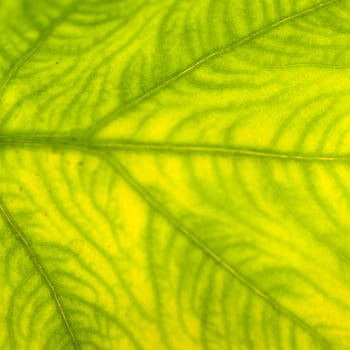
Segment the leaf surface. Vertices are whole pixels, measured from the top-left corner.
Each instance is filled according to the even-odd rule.
[[[1,0],[0,5],[0,293],[0,349],[172,349],[257,349],[261,350],[350,349],[350,215],[350,167],[349,119],[350,4],[344,0],[269,0],[131,1]]]

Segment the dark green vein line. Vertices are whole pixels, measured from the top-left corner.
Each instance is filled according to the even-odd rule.
[[[172,227],[182,234],[195,246],[199,249],[217,264],[241,283],[245,287],[251,291],[255,295],[271,306],[276,311],[297,325],[310,336],[320,343],[323,349],[332,349],[331,345],[316,331],[309,325],[292,312],[287,309],[272,297],[268,294],[261,290],[251,281],[243,275],[234,267],[218,255],[202,241],[190,230],[179,222],[177,218],[170,213],[166,208],[159,204],[155,198],[140,184],[136,181],[122,164],[118,160],[107,155],[101,155],[105,160],[112,170],[119,174],[124,181],[156,212],[162,216]]]
[[[74,349],[79,349],[79,345],[63,307],[62,303],[59,297],[56,292],[55,288],[48,275],[48,274],[38,258],[22,230],[19,227],[13,218],[11,214],[0,196],[0,213],[3,218],[7,224],[11,231],[24,248],[26,252],[33,264],[36,269],[41,276],[45,284],[49,290],[53,298],[71,341]]]
[[[80,297],[75,294],[72,294],[68,292],[65,292],[65,296],[71,299],[76,301],[80,304],[86,305],[104,318],[109,321],[115,324],[117,328],[119,328],[126,336],[134,346],[134,349],[139,350],[145,350],[142,346],[131,331],[118,319],[117,315],[108,309],[104,309],[100,307],[94,303]]]
[[[23,55],[20,56],[12,65],[6,75],[4,79],[0,84],[0,99],[2,98],[3,94],[6,89],[8,85],[18,72],[35,54],[39,50],[42,45],[50,36],[58,26],[64,22],[69,14],[72,13],[79,2],[78,0],[73,0],[62,12],[57,18],[53,20],[47,28],[43,31],[42,31],[38,37]]]
[[[237,48],[257,38],[258,38],[280,26],[294,20],[311,14],[316,11],[340,1],[338,0],[326,0],[309,8],[283,18],[261,29],[251,33],[227,45],[222,47],[211,53],[201,58],[194,63],[183,70],[175,73],[167,78],[159,84],[151,88],[145,92],[126,102],[126,104],[114,110],[98,121],[91,127],[87,131],[88,135],[91,136],[95,135],[110,123],[133,107],[157,93],[159,91],[177,81],[191,72],[202,66],[206,63],[218,57],[228,53]]]
[[[193,155],[197,154],[202,155],[215,155],[227,157],[239,156],[237,157],[264,158],[273,160],[303,162],[330,163],[334,162],[341,163],[350,163],[350,154],[322,154],[320,155],[277,151],[266,149],[258,149],[228,146],[163,143],[128,142],[123,140],[97,139],[82,139],[71,137],[53,137],[37,136],[19,135],[17,136],[0,136],[0,151],[9,148],[29,148],[33,147],[40,148],[57,148],[76,149],[82,151],[92,151],[96,152],[100,151],[130,152],[142,154],[143,153],[157,153]]]
[[[147,244],[145,246],[147,257],[148,266],[150,278],[150,282],[153,290],[154,295],[155,311],[157,315],[156,320],[157,327],[161,336],[161,341],[163,346],[165,350],[172,350],[174,349],[169,338],[168,333],[166,329],[166,317],[164,317],[164,298],[161,293],[161,288],[159,285],[159,276],[157,275],[155,254],[152,248],[155,246],[154,243],[157,233],[153,227],[153,217],[152,213],[148,213],[148,221],[146,231],[147,232],[146,237]]]

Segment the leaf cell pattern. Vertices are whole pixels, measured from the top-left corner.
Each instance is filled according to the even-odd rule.
[[[350,220],[349,115],[350,3],[346,0],[222,0],[113,1],[109,0],[4,0],[0,1],[0,291],[0,348],[5,350],[78,349],[196,349],[289,350],[349,349],[350,339]]]

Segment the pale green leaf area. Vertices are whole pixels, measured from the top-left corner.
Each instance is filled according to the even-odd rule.
[[[0,0],[0,350],[326,350],[350,350],[350,0]]]

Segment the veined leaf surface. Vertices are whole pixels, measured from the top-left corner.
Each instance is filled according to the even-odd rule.
[[[350,144],[349,140],[350,120],[350,4],[348,0],[160,0],[80,0],[1,0],[0,5],[0,344],[1,350],[134,349],[273,350],[350,349]]]

